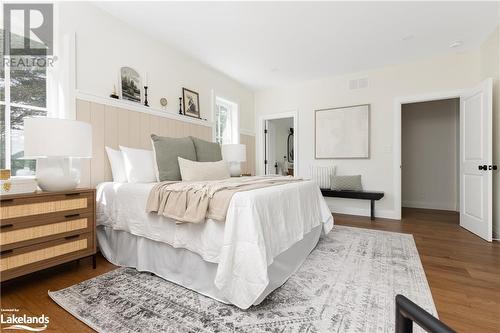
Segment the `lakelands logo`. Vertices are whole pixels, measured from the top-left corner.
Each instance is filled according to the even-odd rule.
[[[2,309],[2,313],[0,316],[0,323],[2,326],[2,330],[24,330],[34,332],[40,332],[46,330],[48,326],[49,322],[49,318],[43,314],[39,316],[29,316],[25,314],[21,315],[17,315],[18,309]],[[3,325],[10,325],[4,328]],[[12,312],[10,313],[3,313],[4,312]]]

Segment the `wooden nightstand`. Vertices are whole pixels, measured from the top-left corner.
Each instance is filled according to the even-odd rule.
[[[77,189],[63,192],[41,192],[26,194],[0,196],[0,281],[8,280],[26,274],[70,261],[93,255],[93,263],[94,269],[96,264],[95,203],[95,189]]]

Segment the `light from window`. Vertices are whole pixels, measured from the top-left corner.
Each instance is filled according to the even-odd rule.
[[[1,154],[0,163],[0,169],[6,169],[6,161],[5,154],[6,150],[5,149],[6,143],[5,116],[5,106],[4,104],[0,104],[0,156]]]
[[[36,164],[34,160],[25,160],[21,159],[24,155],[24,118],[35,116],[47,116],[47,72],[46,67],[41,67],[36,65],[30,66],[26,65],[30,56],[8,56],[3,54],[3,47],[0,51],[0,58],[2,61],[0,72],[0,168],[5,169],[11,169],[11,175],[31,175],[35,173]],[[23,61],[19,61],[21,57]]]
[[[237,104],[228,101],[220,98],[216,98],[215,119],[215,141],[220,144],[228,144],[239,143],[238,113],[238,109]]]

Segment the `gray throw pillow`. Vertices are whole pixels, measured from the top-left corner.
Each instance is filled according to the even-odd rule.
[[[344,176],[338,176],[332,175],[331,178],[331,190],[335,190],[339,191],[343,190],[356,191],[362,191],[361,176],[362,175]]]
[[[178,157],[194,161],[196,161],[196,153],[194,143],[190,137],[178,138],[163,137],[152,134],[151,136],[154,152],[158,176],[159,181],[180,181],[181,177],[178,160]]]
[[[201,162],[214,162],[222,160],[221,148],[218,143],[210,142],[194,137],[190,137],[194,143],[196,154],[196,161]]]

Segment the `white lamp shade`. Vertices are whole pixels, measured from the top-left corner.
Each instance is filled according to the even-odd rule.
[[[245,162],[246,160],[246,145],[242,144],[224,144],[226,145],[222,145],[222,155],[224,160],[228,162]]]
[[[42,117],[26,118],[24,124],[24,158],[68,157],[83,158],[92,158],[92,132],[91,125],[84,122],[71,120]]]

